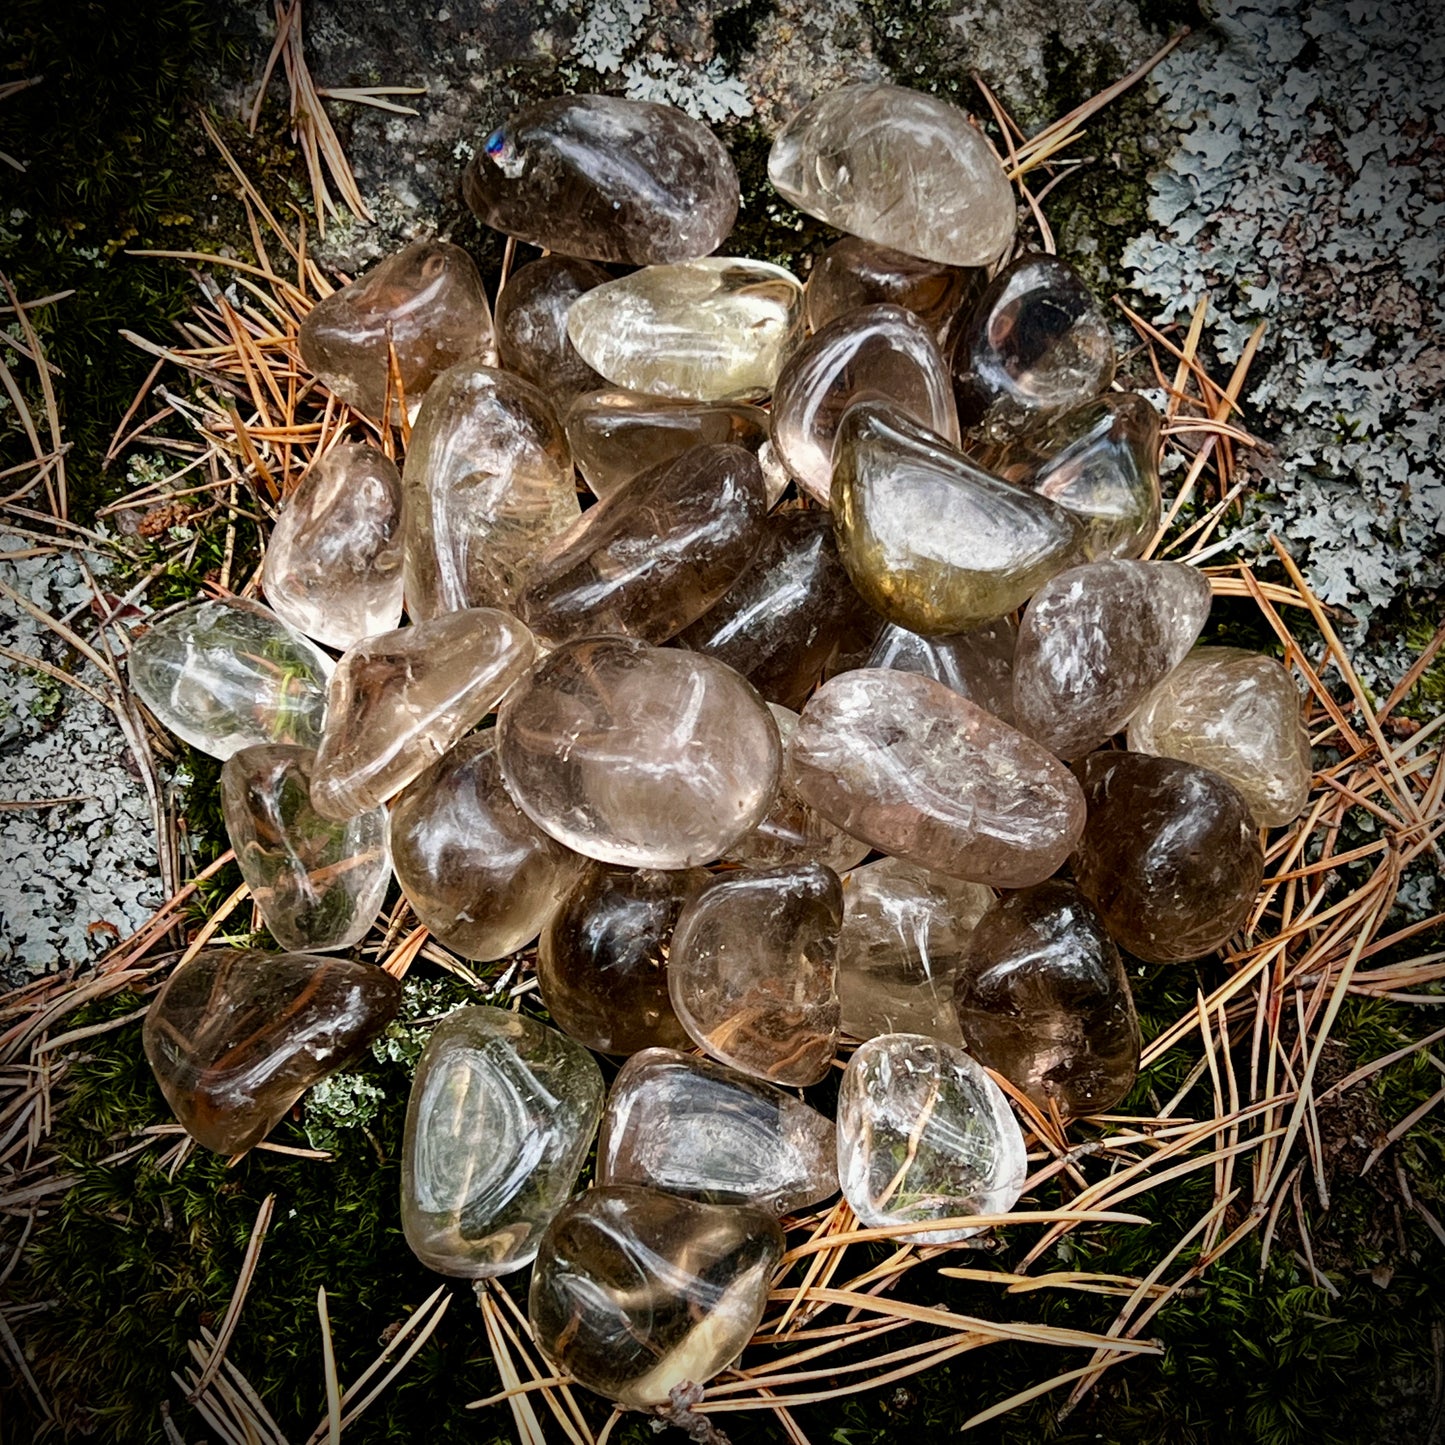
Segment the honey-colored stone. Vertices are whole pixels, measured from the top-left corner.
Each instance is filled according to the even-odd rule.
[[[1013,663],[1017,640],[1017,626],[1006,616],[964,632],[947,636],[925,637],[891,623],[884,626],[863,666],[921,674],[940,682],[1011,726],[1017,726],[1013,701]]]
[[[940,334],[956,311],[975,302],[986,284],[986,273],[980,269],[962,268],[929,261],[865,241],[855,236],[846,236],[816,257],[805,284],[805,306],[809,327],[815,333],[838,316],[865,306],[886,302],[908,309],[935,334]]]
[[[563,406],[571,396],[602,386],[602,379],[580,359],[567,336],[567,314],[574,301],[587,291],[612,279],[609,273],[593,263],[556,254],[540,258],[514,271],[497,297],[495,319],[499,365],[525,378]]]

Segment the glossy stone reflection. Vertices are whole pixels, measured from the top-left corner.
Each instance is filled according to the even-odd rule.
[[[1051,1101],[1065,1117],[1105,1112],[1125,1096],[1136,1077],[1140,1046],[1140,1031],[1124,966],[1099,917],[1077,888],[1065,882],[1051,881],[1002,897],[973,928],[957,980],[956,1007],[965,1045],[972,1056],[1008,1079],[1047,1112]]]
[[[893,624],[884,625],[864,665],[929,676],[1008,724],[1016,727],[1013,700],[1013,662],[1018,630],[1009,618],[1000,618],[965,632],[946,636],[925,637]]]
[[[1263,852],[1247,803],[1233,784],[1217,773],[1187,763],[1135,753],[1106,752],[1091,755],[1076,766],[1088,804],[1088,822],[1070,864],[1079,888],[1098,910],[1111,937],[1127,951],[1151,963],[1195,959],[1218,949],[1242,926],[1256,898],[1263,872]]]
[[[783,1090],[743,1075],[716,1062],[666,1049],[648,1049],[632,1056],[619,1073],[609,1097],[598,1147],[599,1184],[638,1184],[711,1203],[749,1204],[777,1215],[803,1210],[831,1196],[838,1188],[834,1123]]]
[[[569,1197],[587,1155],[602,1112],[604,1085],[596,1062],[583,1047],[528,1016],[492,1007],[464,1007],[449,1014],[434,1030],[418,1062],[408,1106],[402,1156],[401,1217],[407,1243],[423,1264],[443,1274],[475,1279],[510,1273],[529,1264],[537,1252],[543,1230]]]
[[[706,1204],[635,1186],[609,1185],[591,1189],[568,1203],[549,1227],[537,1257],[530,1290],[529,1315],[533,1336],[546,1359],[588,1389],[624,1405],[644,1410],[667,1404],[679,1385],[705,1383],[738,1357],[762,1319],[773,1272],[784,1250],[783,1235],[771,1215],[748,1206]]]
[[[808,325],[815,333],[836,317],[865,306],[887,303],[908,309],[937,335],[956,311],[976,300],[985,283],[985,272],[928,261],[849,235],[816,257],[804,288]]]
[[[347,1064],[397,1014],[402,986],[378,966],[342,959],[294,953],[276,955],[230,949],[204,951],[172,973],[150,1004],[143,1030],[144,1051],[168,1104],[189,1134],[205,1147],[226,1155],[241,1154],[260,1142],[314,1083]]]
[[[589,262],[559,255],[545,256],[513,272],[497,298],[495,321],[499,362],[504,369],[519,374],[563,405],[570,396],[601,386],[601,379],[579,358],[567,335],[566,316],[573,302],[585,292],[612,279],[608,272]]]

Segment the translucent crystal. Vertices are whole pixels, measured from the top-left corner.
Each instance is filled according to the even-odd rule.
[[[937,335],[959,308],[973,303],[984,288],[986,273],[978,269],[966,269],[929,261],[849,236],[833,244],[815,259],[804,288],[808,326],[815,332],[840,315],[873,304],[888,303],[906,308]]]
[[[1013,664],[1018,629],[1009,618],[1000,618],[964,632],[946,636],[925,637],[891,623],[882,629],[864,666],[914,673],[933,678],[1011,726],[1016,726],[1013,701]]]
[[[601,386],[601,378],[579,358],[567,335],[567,314],[573,302],[585,292],[612,279],[601,267],[573,257],[547,255],[513,272],[498,296],[495,319],[500,367],[524,377],[563,405],[573,395]]]

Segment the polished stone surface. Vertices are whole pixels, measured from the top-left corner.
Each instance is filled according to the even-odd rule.
[[[543,829],[575,851],[604,861],[638,867],[683,868],[714,860],[763,819],[774,801],[782,761],[777,727],[758,693],[737,673],[710,656],[604,636],[563,645],[547,657],[505,703],[499,717],[501,766],[513,800]]]
[[[849,1061],[839,1092],[837,1127],[839,1177],[843,1193],[863,1226],[878,1228],[1010,1211],[1020,1195],[1028,1171],[1023,1135],[1002,1091],[963,1050],[945,1042],[912,1033],[882,1034],[862,1044]],[[976,1227],[957,1226],[899,1236],[914,1244],[953,1244],[980,1232]]]
[[[608,272],[589,262],[562,255],[544,256],[512,272],[497,298],[495,316],[499,366],[523,377],[553,398],[560,409],[574,395],[600,387],[603,381],[579,358],[567,335],[567,314],[573,302],[585,292],[612,279]]]
[[[609,1096],[597,1152],[599,1184],[637,1184],[715,1204],[749,1204],[775,1215],[801,1211],[826,1199],[838,1190],[834,1123],[784,1090],[744,1075],[712,1060],[659,1048],[635,1053],[619,1072]]]
[[[969,936],[957,981],[955,1004],[965,1047],[974,1058],[1005,1077],[1047,1113],[1051,1101],[1065,1117],[1104,1113],[1128,1094],[1138,1071],[1140,1031],[1125,967],[1098,914],[1074,885],[1054,880],[1002,896],[981,918]]]
[[[940,334],[956,312],[976,301],[986,283],[986,273],[980,269],[955,267],[915,257],[847,235],[816,257],[805,284],[805,305],[808,324],[814,333],[838,316],[865,306],[887,303],[907,308],[935,334]]]
[[[401,1223],[409,1247],[426,1266],[445,1275],[474,1279],[507,1274],[527,1266],[536,1255],[543,1230],[571,1195],[603,1113],[604,1083],[594,1058],[576,1042],[526,1015],[492,1007],[463,1007],[448,1014],[436,1027],[418,1062],[407,1110],[401,1167]]]
[[[1017,640],[1017,626],[1006,616],[964,632],[942,636],[926,637],[890,623],[885,625],[863,665],[919,674],[937,680],[1009,725],[1016,726],[1013,699],[1013,663]]]
[[[143,1030],[144,1051],[164,1096],[185,1130],[204,1147],[226,1155],[241,1154],[260,1143],[311,1086],[348,1063],[395,1015],[401,1002],[401,985],[376,965],[301,953],[269,954],[225,948],[205,951],[173,971],[149,1005]]]

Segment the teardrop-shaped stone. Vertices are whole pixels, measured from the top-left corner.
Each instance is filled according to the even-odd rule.
[[[678,1387],[704,1384],[738,1357],[761,1322],[774,1270],[782,1256],[784,1239],[774,1217],[750,1206],[705,1204],[634,1185],[598,1186],[570,1200],[549,1227],[536,1260],[529,1297],[529,1318],[536,1344],[551,1364],[597,1394],[642,1411],[668,1404]]]
[[[787,753],[792,785],[806,802],[856,837],[889,854],[909,859],[924,867],[995,887],[1024,887],[1050,876],[1069,855],[1084,825],[1084,803],[1076,781],[1051,753],[940,683],[916,674],[867,668],[839,675],[824,684],[807,703]]]
[[[775,798],[782,758],[778,730],[759,695],[739,674],[711,657],[614,636],[565,644],[547,657],[509,699],[499,716],[501,767],[513,800],[541,827],[573,850],[601,860],[635,867],[684,868],[713,860],[762,820]]]
[[[525,1267],[536,1255],[544,1229],[571,1195],[603,1113],[604,1085],[596,1062],[583,1047],[527,1015],[479,1005],[453,1010],[436,1028],[419,1059],[408,1104],[401,1167],[401,1221],[408,1245],[424,1264],[442,1274],[473,1279],[503,1275]]]
[[[586,861],[544,833],[514,805],[502,782],[494,728],[486,728],[460,742],[402,792],[391,810],[391,834],[395,875],[418,918],[441,943],[466,958],[485,962],[505,958],[535,939],[583,871]]]
[[[463,174],[463,198],[484,224],[542,248],[570,256],[640,265],[706,256],[730,233],[740,202],[738,180],[728,152],[706,126],[672,106],[597,94],[552,97],[524,108],[488,136]]]
[[[303,361],[337,396],[369,417],[381,420],[388,390],[389,348],[394,348],[402,389],[409,404],[418,401],[441,372],[465,359],[486,357],[494,345],[493,319],[476,265],[461,247],[433,240],[411,243],[313,307],[300,324],[299,344]]]
[[[1124,949],[1145,961],[1161,963],[1196,959],[1219,949],[1244,923],[1254,903],[1263,874],[1263,851],[1247,803],[1234,785],[1218,773],[1188,763],[1137,753],[1107,752],[1090,755],[1075,766],[1088,804],[1088,821],[1070,864],[1079,888],[1099,912],[1111,937]]]
[[[983,269],[961,268],[922,259],[850,235],[835,243],[816,258],[805,284],[805,306],[809,327],[816,332],[837,317],[859,308],[885,302],[908,309],[937,336],[960,308],[975,303],[987,280]]]
[[[662,397],[699,402],[752,401],[770,394],[802,316],[802,286],[790,272],[769,263],[734,257],[708,257],[703,260],[645,268],[586,293],[573,304],[568,319],[569,336],[582,359],[615,386]]]
[[[315,763],[312,800],[320,814],[341,820],[383,802],[427,769],[491,710],[534,661],[537,644],[527,629],[511,615],[491,608],[452,613],[364,640],[343,654],[331,683],[326,726]]]
[[[971,313],[961,318],[953,339],[953,373],[960,425],[996,439],[1014,435],[1043,419],[1058,415],[1105,392],[1114,376],[1116,357],[1112,333],[1097,302],[1073,268],[1054,255],[1031,253],[1018,257],[994,278]]]
[[[344,444],[331,450],[309,471],[282,507],[271,534],[262,567],[262,587],[268,602],[282,620],[311,638],[339,650],[400,624],[403,602],[401,517],[402,481],[392,461],[374,447]]]
[[[270,954],[232,949],[203,951],[171,974],[148,1008],[143,1031],[144,1051],[168,1104],[189,1134],[205,1147],[226,1155],[241,1154],[260,1142],[313,1084],[347,1064],[398,1013],[402,986],[376,965],[301,953]]]
[[[1098,914],[1074,885],[1053,880],[1004,896],[988,910],[971,933],[958,977],[955,1002],[964,1045],[975,1059],[1007,1078],[1046,1112],[1051,1100],[1065,1117],[1099,1114],[1126,1096],[1136,1077],[1140,1050],[1140,1030],[1124,965]]]
[[[316,753],[293,745],[262,745],[237,751],[223,766],[220,779],[222,814],[236,861],[273,937],[286,949],[300,952],[349,947],[364,938],[381,909],[391,877],[387,811],[379,806],[338,823],[318,814],[309,799]]]
[[[839,1178],[844,1195],[863,1226],[885,1228],[903,1224],[1009,1212],[1019,1197],[1028,1171],[1023,1135],[1002,1091],[973,1059],[953,1044],[915,1034],[881,1034],[863,1043],[848,1062],[839,1091],[837,1129]],[[962,1226],[900,1235],[913,1244],[952,1244],[980,1232],[978,1227]]]
[[[732,445],[697,446],[638,475],[587,511],[540,554],[518,599],[518,612],[546,646],[604,633],[631,636],[656,644],[665,641],[708,611],[748,567],[761,542],[768,508],[762,471],[754,454]]]
[[[1131,751],[1179,759],[1220,773],[1240,790],[1260,828],[1283,826],[1299,815],[1308,801],[1313,765],[1310,741],[1302,719],[1300,695],[1285,665],[1272,657],[1235,648],[1197,647],[1151,692],[1129,723],[1128,740]]]
[[[579,358],[567,335],[567,314],[574,301],[587,291],[612,279],[609,273],[590,262],[556,254],[540,258],[514,272],[498,295],[495,316],[498,355],[501,368],[519,374],[564,406],[569,397],[601,386],[601,378]]]
[[[894,624],[884,625],[864,666],[910,672],[935,679],[1011,726],[1016,726],[1013,701],[1013,663],[1017,640],[1017,626],[1004,616],[965,632],[945,636],[925,637]]]
[[[716,1204],[748,1204],[776,1215],[800,1211],[829,1197],[838,1190],[834,1123],[782,1089],[749,1077],[712,1060],[660,1048],[634,1054],[619,1072],[609,1096],[598,1145],[597,1174],[599,1184],[636,1184]]]
[[[527,570],[544,547],[581,515],[571,465],[560,421],[544,394],[522,378],[469,362],[444,373],[428,393],[414,425],[403,471],[406,603],[414,622],[472,607],[512,607]]]
[[[772,438],[783,463],[802,488],[826,507],[831,497],[835,438],[845,411],[860,398],[887,403],[956,447],[959,440],[958,422],[945,364],[930,328],[900,306],[880,304],[856,309],[834,319],[793,351],[777,380],[771,414]]]
[[[1195,568],[1180,563],[1105,559],[1073,568],[1050,579],[1037,591],[1022,617],[1014,663],[1014,705],[1019,727],[1062,758],[1082,757],[1121,729],[1154,686],[1170,674],[1193,646],[1208,616],[1213,595],[1208,579]]]
[[[667,977],[668,958],[674,927],[687,901],[710,876],[700,869],[634,871],[593,863],[576,881],[542,932],[538,946],[537,977],[542,1000],[554,1022],[578,1042],[604,1053],[627,1055],[652,1046],[685,1047],[689,1039],[670,1002]]]
[[[1016,210],[1012,189],[993,148],[967,113],[929,94],[881,82],[845,86],[823,94],[799,111],[778,134],[769,157],[768,172],[771,183],[791,204],[837,228],[874,243],[948,265],[972,267],[993,263],[1015,236]]]
[[[1068,511],[989,474],[895,408],[863,401],[849,410],[840,426],[834,452],[832,511],[841,556],[861,597],[889,620],[925,635],[958,633],[1002,616],[1020,605],[1051,576],[1082,559],[1082,526]]]
[[[694,1042],[711,1056],[752,1076],[789,1086],[813,1085],[826,1076],[837,1046],[839,1016],[835,982],[837,943],[843,908],[841,884],[834,871],[817,863],[786,868],[738,871],[716,877],[691,898],[678,921],[669,953],[668,979],[673,1008]]]
[[[227,601],[201,601],[148,626],[132,642],[128,664],[131,689],[167,730],[201,751],[223,760],[242,748],[265,743],[291,743],[314,748],[320,739],[326,706],[326,689],[334,664],[326,654],[264,607],[237,597]]]
[[[971,931],[994,900],[988,888],[935,872],[898,858],[885,858],[853,870],[843,878],[844,918],[839,940],[837,982],[843,1031],[862,1041],[883,1033],[912,1032],[956,1044],[962,1042],[952,1000],[954,984]]]

